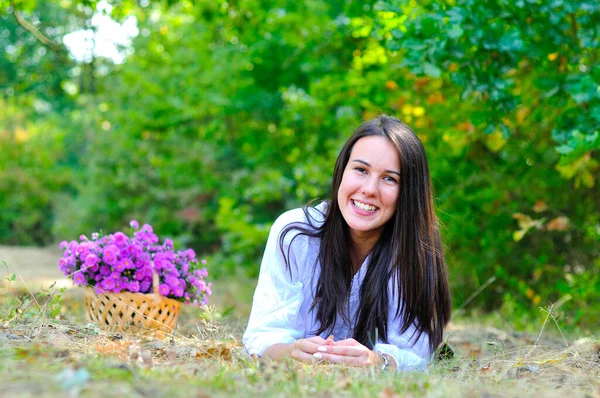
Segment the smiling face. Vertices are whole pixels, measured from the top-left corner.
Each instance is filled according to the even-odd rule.
[[[397,151],[393,144],[383,136],[366,136],[358,140],[354,145],[348,162],[344,170],[337,196],[338,203],[343,217],[349,227],[351,236],[354,241],[378,239],[382,232],[385,224],[395,215],[399,193],[400,163]]]

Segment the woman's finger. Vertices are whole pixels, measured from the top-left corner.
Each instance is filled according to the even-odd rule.
[[[295,360],[305,363],[314,363],[318,361],[319,359],[313,357],[313,354],[308,353],[301,350],[295,349],[291,351],[291,357]]]
[[[331,364],[344,364],[350,366],[368,366],[373,365],[369,359],[368,355],[366,356],[349,356],[337,355],[329,353],[318,353],[313,355],[315,358]]]
[[[302,339],[297,341],[294,345],[294,348],[301,351],[311,354],[317,352],[318,347],[322,346],[323,345],[312,341],[308,339]]]
[[[364,345],[363,345],[354,339],[353,338],[349,338],[349,339],[340,340],[336,342],[337,345],[352,346],[363,346],[364,348]]]
[[[312,337],[301,340],[304,340],[309,341],[313,343],[323,345],[321,344],[326,344],[331,341],[328,339],[323,339],[322,337],[318,336],[314,336]]]
[[[320,346],[315,349],[321,353],[327,353],[333,355],[340,356],[344,356],[357,357],[363,355],[367,355],[369,350],[363,346],[345,346],[337,345],[333,346]]]

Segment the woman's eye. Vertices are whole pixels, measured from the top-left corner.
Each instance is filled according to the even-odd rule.
[[[397,180],[394,178],[389,176],[385,176],[387,177],[384,177],[384,180],[391,183],[397,183]]]
[[[360,167],[357,167],[354,169],[360,173],[366,173],[366,170],[365,169]]]

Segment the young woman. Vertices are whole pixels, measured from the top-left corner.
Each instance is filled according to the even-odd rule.
[[[423,369],[442,340],[443,330],[450,318],[451,306],[447,275],[433,202],[428,162],[421,142],[409,127],[397,119],[385,115],[361,125],[347,141],[337,159],[333,175],[331,199],[316,206],[288,211],[278,218],[271,229],[262,263],[249,322],[242,339],[249,354],[276,359],[289,357],[304,362],[322,361],[357,366],[377,366],[401,369]]]

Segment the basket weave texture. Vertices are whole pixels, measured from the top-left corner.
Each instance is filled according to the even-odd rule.
[[[103,328],[125,331],[134,331],[147,330],[158,331],[157,335],[166,335],[174,330],[178,315],[181,308],[181,302],[167,298],[157,293],[147,294],[126,292],[97,294],[93,288],[87,287],[85,291],[85,309],[89,320],[96,323]]]

